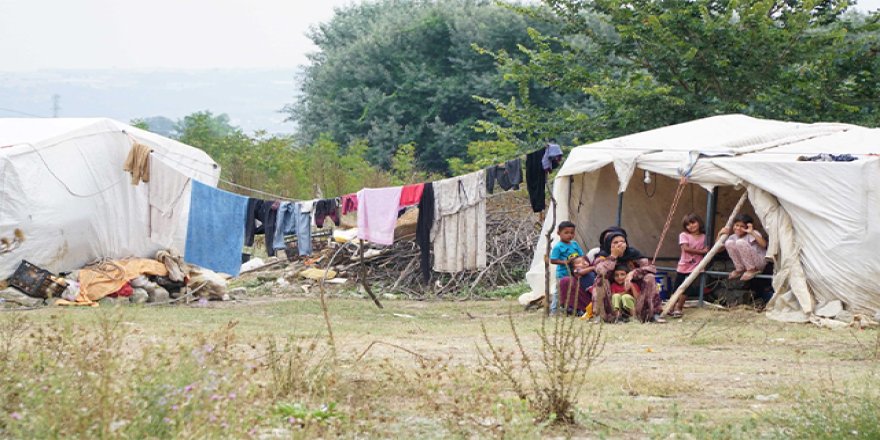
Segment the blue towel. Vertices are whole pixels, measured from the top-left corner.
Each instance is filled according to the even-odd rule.
[[[244,243],[244,224],[248,198],[224,191],[193,180],[192,184],[190,212],[188,222],[185,256],[185,261],[211,270],[235,276],[239,275],[241,264],[241,255]]]

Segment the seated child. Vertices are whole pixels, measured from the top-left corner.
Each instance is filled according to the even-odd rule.
[[[562,309],[566,314],[571,315],[581,316],[587,313],[591,310],[592,295],[591,290],[595,280],[594,268],[589,265],[585,257],[578,256],[571,259],[569,265],[572,275],[562,278],[559,282],[559,296]]]
[[[763,237],[761,233],[754,229],[752,218],[746,214],[740,214],[734,217],[733,232],[725,242],[725,247],[735,267],[734,271],[729,274],[729,279],[736,279],[741,277],[741,281],[748,281],[761,272],[767,264],[765,258],[767,247],[767,242]],[[727,228],[722,228],[720,234],[731,233]]]
[[[610,284],[611,300],[615,321],[622,322],[627,322],[635,307],[635,303],[639,296],[639,290],[637,285],[627,280],[628,270],[626,266],[622,265],[618,265],[615,269],[613,279]]]

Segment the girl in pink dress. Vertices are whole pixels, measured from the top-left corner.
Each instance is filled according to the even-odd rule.
[[[705,240],[705,229],[702,219],[697,215],[693,213],[689,213],[683,217],[682,224],[682,231],[679,236],[679,244],[681,248],[681,254],[676,271],[677,273],[674,285],[676,290],[693,271],[694,271],[708,251]],[[680,296],[669,315],[674,318],[683,316],[683,308],[688,294],[695,296],[699,294],[699,283],[692,283],[688,288],[686,294]]]

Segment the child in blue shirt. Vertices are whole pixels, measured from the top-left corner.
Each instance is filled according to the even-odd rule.
[[[565,277],[570,275],[568,264],[570,260],[578,256],[585,256],[585,253],[574,239],[576,226],[570,221],[562,221],[557,228],[557,233],[561,240],[553,247],[550,256],[550,263],[556,265],[556,269],[557,281]]]

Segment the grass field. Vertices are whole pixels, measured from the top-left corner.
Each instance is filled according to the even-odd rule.
[[[622,324],[602,326],[604,349],[585,375],[586,383],[576,396],[576,425],[564,425],[548,420],[514,393],[510,381],[479,357],[478,350],[488,352],[481,325],[492,342],[517,360],[511,320],[531,356],[539,357],[542,349],[537,333],[542,321],[539,312],[525,312],[512,300],[461,302],[386,301],[382,310],[365,300],[330,298],[329,312],[335,344],[330,346],[319,301],[299,298],[213,303],[208,307],[144,307],[45,310],[0,313],[0,361],[3,365],[0,438],[312,438],[316,437],[491,438],[568,437],[609,438],[877,438],[880,409],[880,337],[877,330],[823,330],[813,326],[775,323],[752,311],[689,310],[684,319],[663,325]],[[578,320],[575,326],[599,326]],[[538,368],[539,377],[554,374]]]

